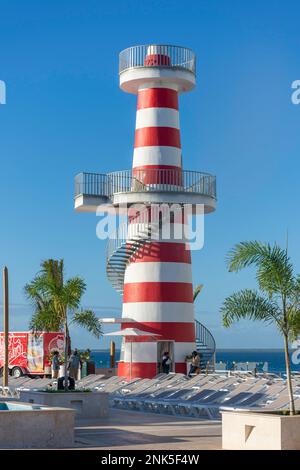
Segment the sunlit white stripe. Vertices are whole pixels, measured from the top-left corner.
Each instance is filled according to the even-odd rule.
[[[146,146],[144,147],[138,147],[134,149],[133,162],[133,168],[148,165],[163,165],[181,167],[181,149],[176,147],[162,146]]]
[[[191,354],[195,349],[195,343],[193,342],[175,342],[174,345],[174,358],[175,362],[185,362],[185,358],[186,356]]]
[[[137,263],[128,264],[125,271],[124,283],[160,282],[173,282],[192,283],[192,278],[191,266],[190,264],[175,262],[177,263],[167,262],[141,262]]]
[[[133,363],[138,363],[143,362],[148,363],[152,363],[157,361],[157,342],[126,342],[124,346],[124,362],[131,362],[131,357]],[[132,357],[131,354],[131,344],[132,346]]]
[[[157,345],[156,341],[152,342],[148,342],[134,342],[133,343],[127,342],[125,343],[124,354],[124,362],[130,362],[132,358],[132,363],[142,363],[140,362],[151,363],[156,362],[157,358]],[[174,347],[173,358],[172,356],[171,347],[170,352],[171,360],[176,363],[179,362],[185,362],[185,357],[191,354],[193,350],[195,350],[195,342],[174,342]],[[131,355],[131,343],[132,345],[132,357]],[[160,337],[157,337],[158,342]]]
[[[169,50],[168,46],[162,45],[149,45],[147,48],[147,55],[154,55],[152,54],[159,55],[163,55],[170,58],[171,61],[171,59],[169,56]]]
[[[179,129],[179,112],[172,108],[145,108],[143,109],[137,110],[136,117],[136,129],[148,127],[169,127]]]
[[[188,322],[186,323],[194,322],[194,303],[170,302],[130,302],[123,304],[123,312],[122,314],[124,318],[129,318],[138,322],[179,322]]]

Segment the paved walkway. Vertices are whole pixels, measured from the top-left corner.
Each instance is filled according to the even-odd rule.
[[[189,450],[221,449],[221,425],[220,421],[213,421],[184,418],[176,418],[171,416],[111,409],[109,418],[105,420],[81,420],[76,423],[75,434],[75,446],[80,449],[127,450]]]

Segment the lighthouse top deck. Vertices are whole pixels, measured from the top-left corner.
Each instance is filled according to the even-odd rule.
[[[119,60],[119,64],[120,86],[123,91],[130,93],[137,94],[139,89],[143,86],[151,83],[157,86],[163,86],[167,84],[177,90],[179,93],[189,91],[194,88],[196,76],[196,56],[192,50],[181,46],[165,45],[140,45],[127,48],[120,53]]]
[[[75,211],[80,212],[96,212],[100,204],[104,211],[115,213],[116,208],[121,214],[123,205],[126,209],[135,204],[150,204],[154,203],[179,204],[189,204],[193,206],[193,212],[201,203],[204,213],[214,212],[216,205],[216,176],[201,172],[185,170],[182,168],[180,143],[176,141],[174,146],[175,150],[180,156],[180,164],[173,165],[164,164],[162,159],[159,165],[142,166],[106,174],[98,173],[79,173],[75,178]],[[148,88],[166,88],[181,93],[192,90],[196,82],[196,56],[192,50],[181,46],[149,44],[129,47],[120,52],[119,59],[119,68],[120,88],[125,92],[137,94]],[[146,116],[144,121],[137,120],[138,125],[136,131],[138,132],[145,127],[172,127],[171,131],[179,133],[178,109],[166,109],[161,105],[157,111],[150,110],[149,121]],[[143,144],[142,150],[152,145],[154,150],[160,146],[170,153],[168,146],[171,143],[163,143],[160,138],[158,143]],[[149,110],[141,110],[145,113],[149,115]]]

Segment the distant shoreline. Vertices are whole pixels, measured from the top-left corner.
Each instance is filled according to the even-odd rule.
[[[270,351],[268,352],[275,351],[273,352],[283,351],[283,348],[216,348],[217,351]],[[102,349],[91,349],[91,351],[100,352],[105,352],[109,350],[109,346],[108,348]],[[83,348],[77,348],[83,350],[85,349]],[[120,349],[116,349],[116,351],[120,351]]]
[[[238,363],[247,364],[257,364],[262,369],[266,363],[269,372],[280,373],[285,373],[286,367],[284,349],[276,348],[228,348],[216,348],[216,362],[220,364],[226,364],[227,370],[231,370],[234,365]],[[109,367],[110,357],[110,353],[109,348],[105,349],[91,350],[91,354],[92,358],[99,367]],[[300,372],[300,365],[297,358],[297,363],[292,363],[292,370]],[[118,361],[121,355],[119,348],[116,352],[116,360]],[[292,348],[289,352],[291,357],[294,351]]]

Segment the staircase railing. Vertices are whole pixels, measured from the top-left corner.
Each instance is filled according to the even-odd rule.
[[[207,366],[214,368],[215,364],[215,360],[216,346],[215,340],[212,334],[202,323],[195,319],[195,330],[196,344],[198,347],[199,352],[205,356],[203,359]]]
[[[108,279],[116,290],[122,295],[123,293],[124,278],[126,266],[131,258],[138,249],[148,241],[150,237],[150,233],[153,228],[151,224],[147,224],[145,228],[140,228],[144,225],[134,224],[130,227],[130,234],[129,231],[129,226],[126,222],[121,224],[118,229],[112,237],[108,239],[106,258],[106,270]]]

